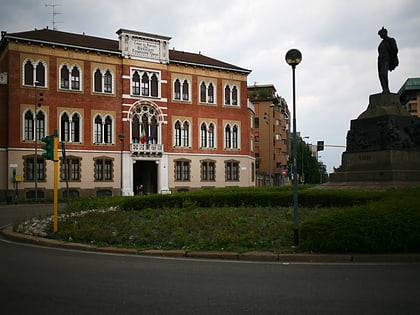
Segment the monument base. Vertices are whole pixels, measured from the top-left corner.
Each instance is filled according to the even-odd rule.
[[[342,166],[330,175],[330,182],[382,182],[386,181],[405,182],[420,182],[420,151],[387,150],[381,151],[368,151],[352,153],[344,152],[342,156]]]
[[[412,116],[401,107],[398,95],[391,93],[383,93],[370,96],[368,108],[356,119],[351,121],[351,126],[347,136],[346,150],[342,155],[342,164],[334,173],[330,174],[330,184],[353,185],[355,183],[373,183],[377,185],[383,183],[386,187],[393,183],[398,183],[398,186],[416,186],[420,184],[420,118]],[[400,185],[404,182],[408,185]]]

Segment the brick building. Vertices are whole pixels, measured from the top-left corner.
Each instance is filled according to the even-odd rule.
[[[41,138],[57,130],[59,145],[59,197],[65,196],[67,190],[71,196],[130,195],[137,193],[139,186],[144,193],[161,193],[203,188],[255,185],[255,165],[252,125],[254,113],[247,99],[247,77],[251,71],[204,55],[170,49],[170,37],[122,29],[117,31],[118,40],[113,40],[46,29],[15,33],[1,32],[0,53],[0,197],[15,194],[20,198],[51,198],[53,188],[53,162],[42,159]]]
[[[284,184],[288,182],[288,161],[290,149],[290,126],[289,121],[290,113],[286,101],[281,97],[277,95],[274,85],[258,85],[248,86],[248,97],[250,101],[255,107],[255,125],[254,129],[255,143],[256,171],[256,186],[276,186]]]

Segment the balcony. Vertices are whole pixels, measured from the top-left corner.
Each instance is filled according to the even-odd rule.
[[[145,144],[137,143],[132,143],[130,146],[130,151],[132,155],[162,155],[164,149],[164,145],[162,144],[153,144],[143,143]]]

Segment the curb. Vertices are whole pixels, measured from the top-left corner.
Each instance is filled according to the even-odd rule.
[[[0,232],[6,239],[18,242],[50,247],[107,253],[124,254],[162,257],[185,258],[218,259],[229,260],[252,261],[294,263],[304,262],[311,263],[420,263],[420,253],[404,254],[319,254],[307,253],[285,254],[277,254],[270,252],[250,252],[240,253],[229,251],[194,251],[188,252],[184,250],[140,250],[114,247],[110,246],[106,247],[101,247],[85,244],[68,242],[40,237],[14,232],[13,227],[10,225],[2,229]]]

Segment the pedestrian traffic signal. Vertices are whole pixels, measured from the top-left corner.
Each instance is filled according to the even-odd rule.
[[[52,135],[49,136],[43,137],[42,136],[41,141],[45,143],[40,147],[46,152],[42,153],[42,157],[46,159],[47,160],[54,160],[54,136]]]
[[[39,96],[37,106],[40,107],[41,107],[44,100],[43,95],[43,93],[40,93]]]
[[[324,149],[324,141],[317,141],[317,151],[323,151]]]

